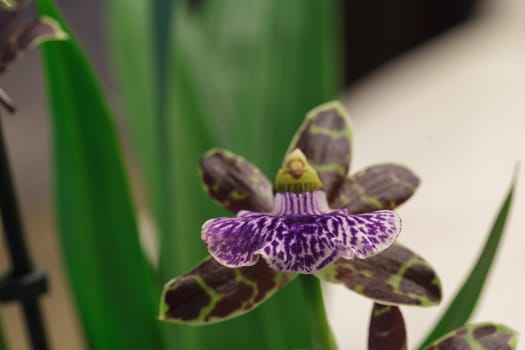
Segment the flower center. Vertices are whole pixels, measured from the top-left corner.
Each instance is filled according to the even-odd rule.
[[[303,152],[299,149],[296,149],[286,156],[282,167],[277,173],[274,183],[274,189],[276,193],[285,192],[300,193],[319,190],[323,188],[322,183],[314,168],[309,164]]]

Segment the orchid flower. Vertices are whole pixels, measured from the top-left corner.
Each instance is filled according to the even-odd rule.
[[[244,314],[259,305],[300,274],[313,275],[325,281],[340,283],[362,295],[383,303],[428,306],[437,304],[441,297],[440,282],[432,267],[423,259],[398,243],[393,243],[400,231],[401,222],[397,214],[391,210],[409,198],[418,186],[419,179],[406,167],[389,163],[369,167],[352,176],[347,176],[350,167],[352,134],[349,118],[340,102],[330,102],[311,110],[293,138],[273,185],[256,167],[241,157],[223,149],[214,149],[205,154],[200,164],[203,184],[210,196],[221,205],[236,213],[236,217],[211,219],[203,224],[201,236],[211,255],[186,274],[174,278],[165,285],[161,299],[160,319],[181,324],[202,325],[221,321]]]

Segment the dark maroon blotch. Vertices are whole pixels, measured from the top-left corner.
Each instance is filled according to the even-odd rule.
[[[211,298],[201,286],[192,277],[183,277],[176,280],[171,289],[166,292],[164,296],[164,301],[168,307],[164,317],[169,318],[180,319],[186,321],[190,321],[197,318],[203,308],[210,304]]]
[[[236,311],[243,309],[243,305],[246,301],[250,300],[254,292],[253,287],[247,284],[241,282],[237,282],[235,288],[226,288],[229,292],[222,297],[208,315],[206,316],[205,320],[208,321],[214,317],[224,318]]]

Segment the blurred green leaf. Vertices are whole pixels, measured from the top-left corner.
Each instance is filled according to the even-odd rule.
[[[426,348],[430,343],[453,330],[464,325],[467,322],[475,308],[491,268],[502,237],[509,212],[511,207],[517,174],[517,172],[503,204],[500,209],[484,247],[473,269],[457,294],[434,328],[419,348],[420,349]]]
[[[202,155],[211,147],[223,147],[238,153],[263,170],[269,178],[273,178],[295,129],[299,127],[308,110],[335,97],[340,70],[338,46],[339,38],[338,2],[334,0],[319,2],[265,0],[227,1],[205,1],[199,6],[190,6],[188,1],[177,1],[167,69],[166,119],[160,124],[155,103],[159,87],[154,79],[156,54],[151,43],[154,28],[152,4],[144,0],[134,2],[116,0],[108,3],[111,38],[110,47],[117,73],[123,104],[144,173],[161,238],[159,276],[162,283],[187,270],[207,255],[200,237],[200,227],[205,220],[213,216],[228,215],[208,198],[202,189],[196,169]],[[302,348],[310,346],[307,317],[297,284],[293,283],[261,307],[237,320],[193,330],[175,325],[181,347],[194,349],[215,347],[226,339],[230,349]],[[164,148],[162,154],[156,151],[160,139],[164,139]],[[158,125],[164,126],[161,137]]]
[[[159,288],[155,286],[152,273],[142,253],[138,238],[135,218],[112,119],[91,68],[72,35],[70,41],[46,43],[43,50],[53,131],[55,171],[55,191],[59,226],[66,263],[79,311],[90,347],[94,349],[162,349],[159,324],[156,319]],[[57,19],[67,29],[52,0],[38,0],[38,6],[41,13]]]

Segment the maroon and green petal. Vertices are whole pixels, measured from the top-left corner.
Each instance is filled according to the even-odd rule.
[[[329,200],[331,201],[336,195],[340,187],[343,183],[348,173],[351,159],[351,145],[352,133],[349,118],[343,106],[340,102],[334,101],[322,105],[314,109],[308,113],[303,123],[294,136],[287,152],[289,153],[298,147],[305,154],[310,163],[318,173],[322,181]]]
[[[516,349],[517,345],[518,334],[513,330],[501,324],[483,323],[464,326],[450,333],[439,339],[426,348],[425,350],[511,350]]]
[[[212,149],[206,153],[200,162],[200,166],[202,182],[208,194],[218,203],[228,209],[234,212],[242,210],[248,210],[262,212],[267,212],[273,210],[273,197],[272,184],[262,172],[255,166],[241,157],[223,149]]]
[[[191,271],[168,282],[165,286],[161,297],[160,314],[159,318],[165,321],[196,326],[218,322],[242,315],[255,308],[270,297],[294,278],[296,274],[281,273],[271,269],[261,260],[254,266],[232,269],[217,263],[213,258],[209,257]]]
[[[407,337],[404,319],[398,307],[397,306],[374,303],[369,329],[368,348],[370,350],[407,350]]]
[[[419,185],[419,178],[409,169],[403,166],[395,164],[380,164],[365,169],[346,179],[335,198],[330,202],[331,208],[347,208],[351,214],[361,213],[384,209],[393,209],[401,204],[411,197]]]
[[[441,287],[440,280],[430,264],[420,257],[398,243],[394,244],[378,255],[365,259],[358,259],[350,260],[340,259],[331,265],[315,274],[321,279],[334,283],[343,284],[348,288],[364,296],[386,304],[400,304],[426,306],[438,304],[441,299]]]
[[[62,30],[59,24],[54,20],[48,17],[42,17],[38,18],[35,14],[28,17],[24,16],[29,2],[25,1],[18,4],[13,4],[13,6],[0,6],[0,74],[25,51],[36,46],[43,41],[50,40],[64,39],[68,36]]]

